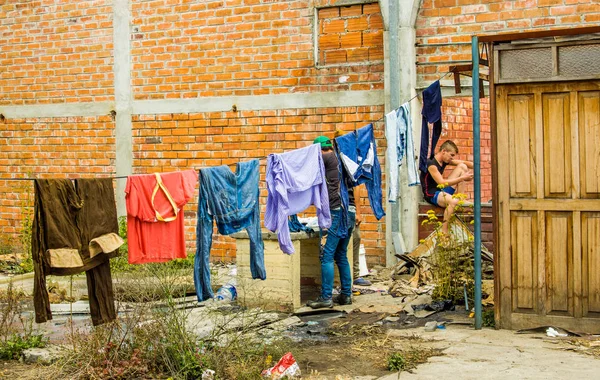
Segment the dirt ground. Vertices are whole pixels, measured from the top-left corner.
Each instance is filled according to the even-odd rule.
[[[28,380],[39,379],[43,379],[43,372],[44,368],[43,366],[26,364],[16,361],[12,361],[0,360],[0,379],[20,379]]]

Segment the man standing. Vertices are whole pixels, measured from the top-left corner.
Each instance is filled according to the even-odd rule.
[[[334,300],[332,296],[334,279],[334,261],[338,268],[341,285],[341,293],[334,302],[344,305],[351,304],[352,277],[347,257],[347,247],[350,240],[355,223],[355,212],[347,211],[348,223],[342,223],[342,219],[345,215],[342,205],[340,193],[340,176],[337,157],[333,151],[333,145],[330,139],[325,136],[319,136],[313,142],[321,145],[323,159],[325,170],[332,222],[331,226],[328,230],[325,244],[322,248],[320,253],[321,269],[321,294],[315,301],[310,301],[306,304],[314,309],[329,307],[333,307]]]
[[[465,182],[473,179],[473,174],[469,169],[473,169],[473,163],[468,161],[457,160],[453,158],[458,154],[458,148],[453,141],[447,140],[440,146],[440,150],[435,154],[433,158],[427,161],[427,172],[421,172],[421,181],[424,198],[427,202],[433,205],[445,208],[442,229],[444,233],[448,233],[448,221],[453,214],[456,206],[461,200],[452,196],[454,194],[463,192],[463,186]],[[456,167],[446,179],[443,178],[443,173],[447,165],[452,165]],[[441,185],[445,186],[440,189]]]

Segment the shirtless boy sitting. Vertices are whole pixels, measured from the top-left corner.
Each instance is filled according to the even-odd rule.
[[[426,201],[433,205],[445,208],[442,230],[444,233],[448,233],[448,222],[460,200],[451,196],[457,192],[462,193],[464,189],[464,183],[473,179],[473,173],[469,170],[474,168],[472,162],[453,159],[458,153],[458,148],[453,141],[447,139],[440,147],[439,151],[434,155],[433,159],[427,160],[427,172],[421,174],[421,181],[424,198]],[[448,177],[444,180],[443,173],[447,165],[456,166]],[[445,185],[443,189],[437,187],[441,184]]]

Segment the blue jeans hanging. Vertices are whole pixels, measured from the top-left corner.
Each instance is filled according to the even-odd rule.
[[[194,263],[194,282],[198,299],[202,301],[213,297],[210,279],[209,257],[212,243],[213,225],[213,219],[216,223],[219,233],[223,235],[229,235],[246,228],[250,242],[250,266],[252,278],[266,280],[266,273],[264,263],[264,247],[260,224],[259,187],[259,160],[238,163],[235,174],[226,166],[222,166],[200,170],[200,190],[198,206],[197,241],[197,248]]]

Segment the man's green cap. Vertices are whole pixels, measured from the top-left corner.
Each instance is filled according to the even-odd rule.
[[[316,144],[320,144],[322,149],[323,148],[328,147],[332,147],[332,143],[330,139],[328,137],[324,136],[318,136],[318,137],[314,139],[313,143]]]

